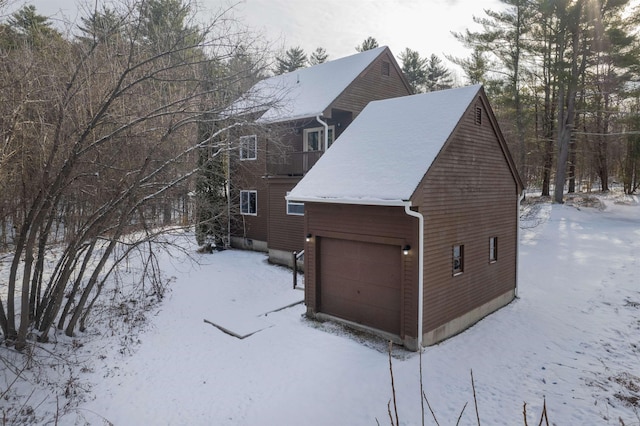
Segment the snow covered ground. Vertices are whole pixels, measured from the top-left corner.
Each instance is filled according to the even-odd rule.
[[[62,389],[51,383],[32,385],[31,391],[14,385],[36,412],[16,416],[15,399],[9,421],[22,419],[42,424],[189,425],[361,425],[390,424],[386,406],[392,396],[386,343],[329,323],[319,324],[303,318],[302,291],[291,289],[291,271],[268,264],[261,253],[226,251],[200,257],[200,266],[167,258],[162,264],[173,279],[168,297],[139,323],[90,331],[83,337],[70,339],[58,336],[58,346],[75,347],[73,365],[62,363],[41,373],[48,377],[58,377]],[[522,222],[518,299],[459,335],[424,351],[422,361],[425,392],[440,424],[454,424],[467,402],[460,425],[477,425],[470,374],[473,369],[478,410],[483,425],[523,425],[523,402],[527,402],[528,424],[537,424],[545,400],[551,425],[640,424],[640,210],[637,197],[605,196],[593,202],[579,198],[564,205],[528,204]],[[394,347],[393,367],[399,418],[402,425],[421,425],[419,355]],[[241,340],[204,321],[210,321],[246,337]],[[0,412],[6,412],[11,401],[1,400]],[[426,425],[436,424],[427,409]]]

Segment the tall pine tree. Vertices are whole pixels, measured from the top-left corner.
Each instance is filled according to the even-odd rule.
[[[378,41],[373,37],[369,35],[362,43],[362,44],[355,47],[356,51],[361,52],[374,49],[378,47],[379,47]]]
[[[450,72],[442,62],[442,61],[436,54],[432,54],[426,62],[426,72],[425,87],[428,92],[447,89],[451,88],[453,85],[453,81]]]
[[[326,51],[323,47],[319,47],[310,55],[309,60],[309,64],[313,66],[313,65],[317,65],[323,63],[328,59],[328,55]]]
[[[418,52],[405,47],[405,50],[400,53],[399,57],[401,61],[401,68],[411,87],[414,93],[419,93],[424,92],[424,88],[427,80],[427,58],[421,58]]]
[[[294,71],[298,69],[303,68],[307,65],[307,57],[303,49],[299,46],[290,48],[285,52],[283,57],[276,57],[276,63],[277,61],[275,72],[278,75]]]

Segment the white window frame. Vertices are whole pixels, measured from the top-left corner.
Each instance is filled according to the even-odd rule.
[[[253,160],[257,160],[257,135],[252,135],[241,136],[240,138],[239,151],[240,149],[239,157],[241,161]]]
[[[302,216],[304,216],[304,203],[300,202],[286,200],[286,211],[287,215]],[[291,207],[302,207],[302,213],[298,212],[293,212],[291,208]],[[291,193],[288,190],[286,194],[287,196]]]
[[[258,208],[257,190],[240,190],[240,214],[245,215],[256,216]],[[254,208],[251,212],[251,199],[252,195],[254,198]],[[247,209],[243,208],[247,205]]]
[[[304,129],[304,141],[303,146],[304,152],[309,152],[326,151],[326,148],[324,146],[324,127],[318,127],[314,128]],[[309,135],[314,133],[318,133],[318,149],[309,149]],[[330,147],[335,139],[335,126],[331,125],[332,126],[328,126],[329,136],[328,147]]]

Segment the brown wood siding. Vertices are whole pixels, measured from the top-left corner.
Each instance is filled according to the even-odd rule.
[[[269,190],[269,229],[268,242],[269,248],[273,249],[289,251],[301,251],[304,247],[304,216],[292,215],[288,215],[286,209],[287,206],[285,198],[287,192],[289,191],[299,182],[300,178],[270,178],[268,182]]]
[[[479,98],[477,105],[472,103],[452,136],[430,169],[415,195],[415,201],[421,205],[420,211],[425,217],[424,288],[424,332],[432,330],[466,313],[515,288],[516,281],[517,221],[517,184],[505,158],[497,135],[490,120],[486,118],[487,110]],[[452,273],[452,249],[454,245],[464,245],[464,272],[456,277]],[[490,237],[498,237],[498,261],[489,264],[489,241]],[[483,120],[480,126],[475,122],[476,106],[482,107]]]
[[[311,203],[305,203],[305,233],[309,233],[313,236],[310,242],[305,244],[305,301],[310,312],[321,312],[318,283],[319,271],[317,263],[320,259],[316,244],[324,238],[330,238],[379,244],[393,245],[400,254],[402,245],[409,244],[415,249],[407,256],[402,256],[402,281],[400,297],[401,303],[401,336],[417,337],[417,260],[416,256],[418,244],[418,220],[407,215],[402,207],[390,207]]]
[[[232,223],[232,235],[268,242],[270,248],[289,250],[298,245],[302,222],[295,219],[285,218],[279,213],[280,205],[284,200],[280,199],[281,187],[269,188],[265,176],[297,174],[295,167],[287,167],[287,162],[296,162],[303,150],[303,129],[307,128],[322,127],[313,117],[302,120],[273,125],[266,129],[259,127],[231,135],[231,144],[237,144],[239,137],[244,134],[258,134],[258,159],[254,161],[238,161],[237,149],[232,150],[231,160],[232,164],[231,189],[233,218]],[[399,70],[397,63],[387,49],[332,103],[325,113],[325,121],[330,125],[335,125],[336,138],[340,135],[359,113],[370,101],[412,94]],[[239,214],[239,190],[258,190],[258,216],[251,216]],[[382,76],[382,62],[389,62],[390,76]],[[271,216],[277,223],[271,223]],[[272,201],[277,204],[271,206]]]
[[[240,133],[234,133],[229,136],[232,149],[230,153],[231,171],[230,184],[232,219],[232,236],[241,237],[262,241],[267,241],[268,233],[268,224],[269,198],[266,183],[264,177],[266,170],[266,161],[267,137],[263,130],[255,129]],[[240,135],[257,134],[257,160],[239,160],[239,154],[238,143]],[[240,190],[257,190],[257,216],[240,214]]]
[[[396,68],[395,61],[387,51],[372,63],[336,100],[331,106],[333,108],[354,112],[354,119],[370,101],[410,95],[411,91],[406,85],[400,73],[400,70]],[[390,76],[383,76],[381,71],[383,62],[390,62]]]
[[[266,149],[267,161],[266,174],[272,175],[279,174],[280,169],[288,169],[285,167],[279,165],[290,163],[294,160],[295,153],[302,151],[302,133],[298,131],[297,134],[295,128],[298,123],[286,123],[270,126],[269,136]]]

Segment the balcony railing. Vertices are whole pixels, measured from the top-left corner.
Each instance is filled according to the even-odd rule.
[[[299,176],[306,174],[317,161],[323,153],[322,151],[307,151],[305,152],[292,152],[270,155],[267,165],[267,170],[270,175]]]

